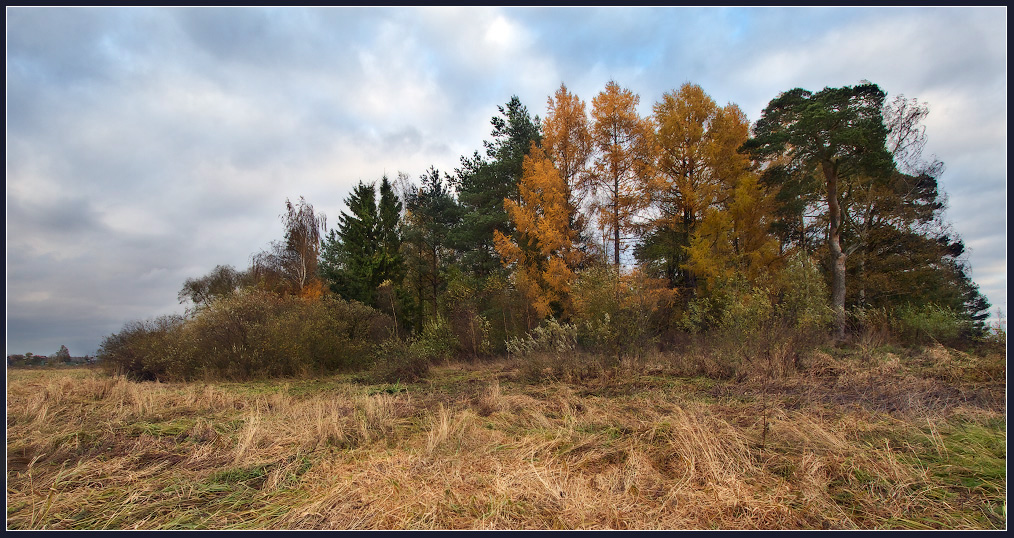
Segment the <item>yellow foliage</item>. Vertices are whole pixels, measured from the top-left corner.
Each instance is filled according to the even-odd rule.
[[[567,299],[573,274],[571,267],[578,253],[572,248],[574,234],[570,228],[570,214],[566,186],[558,170],[543,150],[533,144],[530,153],[523,160],[523,174],[519,183],[520,203],[505,197],[504,206],[517,232],[517,237],[511,238],[498,231],[494,231],[494,244],[505,266],[513,267],[515,284],[528,298],[538,315],[544,317],[553,314],[551,304],[557,302],[568,312]]]
[[[543,122],[543,131],[542,146],[555,164],[567,186],[573,208],[579,207],[584,193],[588,187],[587,183],[588,177],[583,173],[587,161],[591,154],[592,144],[584,103],[576,95],[569,93],[565,85],[561,84],[554,97],[548,98],[547,114]]]
[[[616,82],[610,81],[604,90],[594,98],[592,111],[593,125],[591,133],[594,146],[597,151],[592,178],[592,188],[602,194],[595,204],[600,229],[612,235],[614,264],[618,266],[623,236],[634,228],[636,218],[646,205],[648,193],[651,187],[652,166],[655,156],[654,127],[650,118],[641,118],[635,110],[640,98],[629,90],[620,88]]]
[[[753,283],[770,274],[780,260],[777,240],[768,230],[774,207],[774,197],[760,185],[758,176],[750,172],[743,172],[734,188],[725,208],[713,207],[708,209],[693,235],[691,241],[688,266],[696,274],[710,280],[728,280],[737,275],[745,277],[748,282]]]
[[[301,298],[309,300],[318,300],[323,297],[325,291],[325,287],[323,283],[320,279],[314,277],[301,288],[298,295]]]
[[[749,123],[744,113],[734,103],[721,108],[697,84],[685,83],[677,93],[669,92],[654,107],[654,117],[658,125],[657,140],[659,155],[657,163],[658,171],[653,188],[653,198],[660,215],[656,223],[661,226],[693,228],[708,208],[722,201],[749,164],[748,159],[736,150],[749,138]]]

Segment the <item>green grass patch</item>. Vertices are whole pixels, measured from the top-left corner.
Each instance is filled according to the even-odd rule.
[[[205,482],[212,485],[224,485],[229,486],[242,484],[252,487],[259,487],[261,483],[265,480],[270,469],[270,465],[256,465],[256,466],[227,469],[213,473]]]

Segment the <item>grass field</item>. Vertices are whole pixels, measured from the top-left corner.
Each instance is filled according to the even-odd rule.
[[[369,384],[354,377],[238,383],[136,384],[86,368],[7,370],[7,525],[8,529],[667,529],[983,529],[1006,528],[1006,368],[1003,354],[978,357],[938,347],[916,352],[826,350],[807,357],[801,373],[772,379],[718,380],[675,376],[665,356],[598,376],[531,382],[518,360],[441,365],[418,384]]]

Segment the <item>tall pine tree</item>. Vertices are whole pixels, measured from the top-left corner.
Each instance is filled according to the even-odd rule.
[[[406,262],[407,276],[405,281],[416,299],[414,327],[421,330],[425,316],[435,316],[439,309],[439,299],[447,281],[447,269],[455,257],[450,242],[451,231],[460,223],[461,212],[448,187],[449,175],[442,176],[434,166],[420,177],[421,185],[406,196],[405,234],[402,249]]]

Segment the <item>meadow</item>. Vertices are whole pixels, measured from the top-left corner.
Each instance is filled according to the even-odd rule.
[[[799,370],[782,375],[721,379],[680,374],[678,356],[661,353],[595,372],[540,367],[560,357],[543,357],[533,370],[531,359],[517,358],[441,363],[415,383],[377,383],[356,374],[255,381],[133,382],[89,367],[7,369],[7,529],[1006,529],[1006,360],[1003,352],[969,353],[936,345],[918,349],[821,348],[802,357]]]

